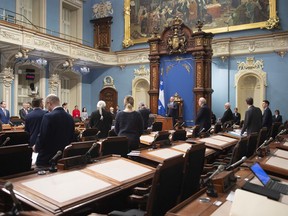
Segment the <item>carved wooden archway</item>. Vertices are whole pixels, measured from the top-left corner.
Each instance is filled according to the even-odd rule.
[[[171,25],[165,28],[160,37],[159,38],[156,31],[153,36],[153,37],[148,40],[150,47],[150,52],[149,56],[150,64],[150,89],[149,93],[150,97],[150,106],[152,113],[157,113],[158,109],[159,84],[160,60],[161,56],[174,54],[178,54],[190,53],[195,60],[195,82],[194,89],[190,89],[195,93],[195,102],[201,97],[205,97],[207,101],[208,106],[211,107],[211,95],[213,91],[211,87],[211,61],[213,53],[212,46],[213,33],[206,33],[201,30],[203,24],[200,22],[197,23],[198,32],[193,33],[191,29],[186,26],[177,16],[173,21]],[[194,102],[196,114],[199,108],[197,103]]]

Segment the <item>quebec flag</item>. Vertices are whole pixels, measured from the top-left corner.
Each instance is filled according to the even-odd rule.
[[[159,91],[158,106],[158,114],[162,116],[165,116],[166,114],[165,104],[164,93],[164,89],[163,74],[163,70],[160,74],[160,78]]]

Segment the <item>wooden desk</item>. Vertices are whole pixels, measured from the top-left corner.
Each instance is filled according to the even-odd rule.
[[[15,193],[18,199],[23,203],[36,209],[50,214],[59,215],[64,214],[71,215],[91,203],[115,193],[123,190],[152,178],[155,169],[124,158],[111,156],[106,158],[79,170],[63,171],[55,173],[49,173],[45,175],[30,175],[13,179],[8,179],[13,183]]]
[[[172,130],[173,128],[173,121],[172,117],[165,117],[158,115],[157,115],[155,119],[155,122],[162,122],[162,130]]]
[[[283,178],[288,179],[288,159],[286,159],[282,157],[273,156],[269,156],[265,158],[260,162],[262,168],[268,172],[273,174],[274,175],[279,176]]]
[[[219,208],[216,205],[212,204],[216,201],[220,201],[224,203],[222,204],[223,206],[226,202],[230,202],[225,200],[228,195],[228,193],[218,193],[218,197],[216,198],[210,197],[210,201],[208,202],[200,202],[199,199],[201,197],[208,197],[206,194],[206,188],[205,188],[201,190],[196,194],[190,197],[170,210],[164,215],[169,216],[199,216],[197,215],[205,216],[209,216]],[[242,187],[245,182],[244,178],[251,178],[253,175],[249,169],[242,169],[238,171],[237,170],[236,175],[241,177],[239,178],[241,179],[237,179],[237,182],[235,186],[232,190]]]
[[[191,147],[193,144],[185,142],[186,141],[179,141],[177,142],[173,142],[173,144],[171,147],[156,149],[146,149],[141,151],[139,156],[138,157],[141,162],[152,166],[156,166],[160,163],[161,163],[166,159],[180,154],[184,155],[186,153],[187,149]],[[215,153],[216,151],[210,148],[206,148],[205,157],[207,157]]]
[[[206,138],[198,139],[198,141],[203,142],[205,142],[205,145],[208,147],[219,150],[223,150],[232,146],[237,145],[235,144],[239,141],[237,139],[220,135],[215,135]]]

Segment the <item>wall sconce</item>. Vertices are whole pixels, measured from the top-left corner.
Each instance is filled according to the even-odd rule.
[[[227,60],[228,57],[224,55],[220,56],[220,58],[221,59],[223,63]]]
[[[123,70],[124,70],[126,66],[125,65],[121,65],[119,66],[123,72]]]
[[[275,51],[277,54],[283,58],[287,53],[287,50],[282,50],[278,51]]]

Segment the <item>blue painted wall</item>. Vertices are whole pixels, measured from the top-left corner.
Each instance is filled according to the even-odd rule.
[[[46,14],[47,15],[46,20],[46,28],[49,29],[49,30],[47,30],[47,34],[50,34],[54,36],[59,36],[59,33],[55,33],[58,32],[60,32],[60,20],[61,22],[60,13],[60,1],[58,0],[48,0],[50,1],[46,1],[47,6],[46,4],[47,9]],[[51,31],[53,31],[55,32],[51,32]]]

